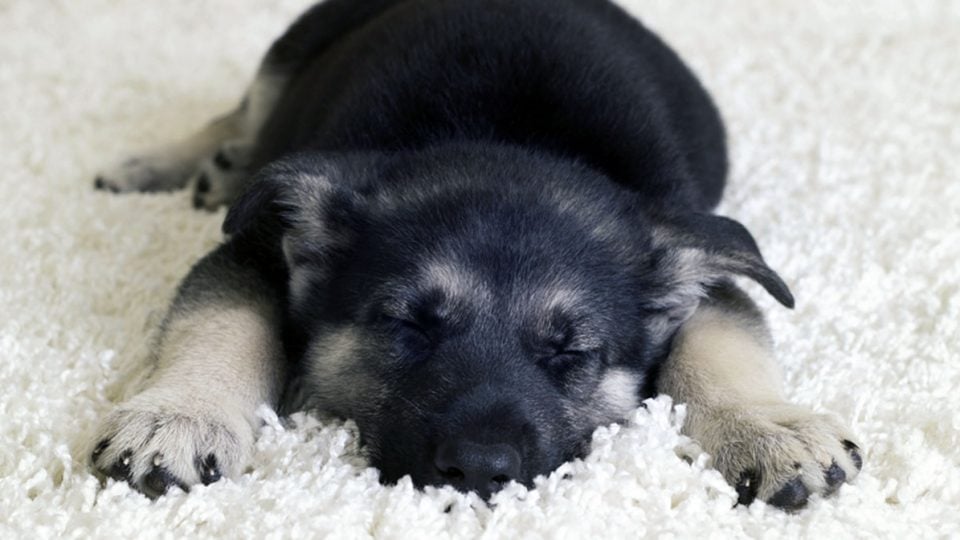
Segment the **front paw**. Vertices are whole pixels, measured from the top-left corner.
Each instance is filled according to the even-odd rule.
[[[253,443],[253,429],[245,419],[212,402],[200,403],[195,396],[177,396],[148,390],[116,408],[100,426],[91,458],[94,468],[104,476],[127,481],[131,486],[152,498],[162,495],[173,485],[186,491],[194,484],[209,484],[225,476],[236,476],[247,462]]]
[[[846,429],[830,416],[816,414],[801,407],[790,405],[756,405],[712,411],[705,420],[709,425],[701,441],[704,447],[714,458],[714,465],[737,490],[739,504],[749,504],[758,498],[783,509],[794,510],[804,507],[812,494],[831,495],[858,475],[863,463],[862,453]]]

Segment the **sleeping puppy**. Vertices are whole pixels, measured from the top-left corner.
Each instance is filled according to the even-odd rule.
[[[730,219],[710,214],[722,195],[727,167],[723,128],[713,103],[690,71],[658,38],[608,0],[328,0],[308,10],[270,49],[240,107],[180,143],[123,162],[96,178],[96,187],[121,192],[193,188],[196,207],[230,205],[223,244],[196,264],[180,286],[155,345],[151,373],[131,400],[119,405],[102,423],[91,458],[97,470],[151,495],[240,474],[249,461],[258,421],[254,411],[263,403],[286,411],[313,409],[355,420],[367,455],[387,483],[409,474],[417,486],[446,484],[487,497],[512,480],[524,484],[587,452],[594,428],[619,420],[658,392],[689,405],[684,431],[699,441],[745,504],[757,498],[787,509],[801,508],[813,494],[829,495],[857,475],[863,460],[847,429],[834,420],[784,401],[763,316],[731,279],[740,276],[754,280],[784,306],[794,306],[788,287],[765,262],[747,229]]]

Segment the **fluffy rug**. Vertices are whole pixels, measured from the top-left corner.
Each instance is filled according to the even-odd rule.
[[[632,1],[627,5],[680,50],[712,90],[727,119],[732,148],[732,184],[721,212],[740,219],[754,232],[767,258],[792,286],[799,302],[795,312],[777,308],[764,294],[755,295],[769,312],[792,400],[836,414],[851,425],[867,452],[864,474],[833,497],[791,516],[761,504],[734,508],[735,495],[702,455],[690,465],[677,455],[692,444],[678,432],[683,410],[662,397],[637,412],[626,425],[597,430],[591,456],[566,466],[530,491],[514,487],[499,495],[492,509],[448,489],[418,492],[407,482],[384,488],[358,455],[353,427],[300,415],[283,425],[266,409],[252,471],[239,478],[150,501],[119,482],[102,487],[87,469],[92,430],[146,354],[146,344],[179,279],[199,256],[218,242],[222,215],[193,212],[187,194],[112,196],[91,190],[93,171],[117,156],[185,134],[237,102],[263,50],[308,0],[168,2],[101,0],[53,0],[44,2],[0,1],[0,438],[0,538],[87,537],[516,537],[940,537],[960,534],[960,171],[960,4],[948,0],[919,2],[812,2],[749,0],[732,3]]]

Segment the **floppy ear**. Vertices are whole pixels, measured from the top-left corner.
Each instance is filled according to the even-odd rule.
[[[273,221],[285,230],[301,227],[308,228],[322,226],[323,217],[338,207],[336,203],[351,199],[352,190],[346,188],[347,182],[340,181],[338,168],[329,160],[313,155],[299,155],[271,163],[256,174],[248,189],[231,207],[223,225],[223,232],[230,235],[240,234]]]
[[[324,265],[332,254],[345,248],[351,241],[356,230],[363,198],[342,176],[345,172],[330,160],[312,155],[301,155],[272,163],[257,173],[249,188],[231,207],[223,225],[223,232],[233,236],[244,235],[260,237],[259,242],[280,243],[290,276],[292,292],[296,295],[308,275],[316,275],[317,266]]]
[[[766,264],[754,239],[744,226],[729,218],[707,214],[693,214],[671,218],[655,228],[652,239],[657,269],[652,278],[660,282],[652,288],[659,291],[651,296],[654,310],[674,311],[671,319],[684,319],[690,315],[710,287],[738,275],[748,277],[757,282],[780,303],[789,308],[794,308],[794,299],[788,287],[775,271]]]

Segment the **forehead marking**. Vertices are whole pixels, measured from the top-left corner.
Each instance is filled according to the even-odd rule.
[[[425,267],[421,277],[423,286],[439,288],[448,298],[457,299],[468,299],[472,302],[476,302],[489,305],[493,299],[491,293],[481,278],[477,274],[448,261],[431,261]]]
[[[617,218],[610,214],[610,209],[601,204],[596,203],[593,199],[569,189],[560,189],[551,193],[550,198],[554,211],[563,217],[571,219],[577,222],[587,229],[589,235],[594,239],[601,241],[614,241],[617,237],[617,232],[621,229],[622,225]]]
[[[570,311],[574,310],[579,303],[580,299],[580,294],[572,288],[564,286],[555,286],[543,289],[540,293],[542,300],[542,309],[549,312],[555,310]]]

